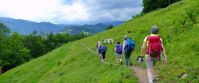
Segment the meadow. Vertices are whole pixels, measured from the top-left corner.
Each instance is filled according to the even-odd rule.
[[[80,40],[68,43],[64,45],[59,48],[52,51],[43,56],[24,64],[9,71],[1,75],[0,76],[0,83],[138,83],[138,78],[135,76],[133,71],[127,67],[118,65],[112,65],[116,64],[116,58],[114,52],[114,48],[115,44],[107,44],[108,49],[106,62],[114,63],[112,64],[102,64],[97,56],[89,51],[81,45],[85,45],[89,48],[95,51],[95,45],[98,40],[103,40],[108,38],[112,38],[116,41],[122,42],[125,34],[133,38],[136,43],[136,47],[132,55],[133,65],[145,67],[145,64],[136,64],[136,57],[140,55],[141,47],[143,40],[146,36],[150,34],[150,27],[154,25],[158,26],[160,30],[159,34],[163,39],[167,53],[168,63],[164,65],[162,61],[155,67],[157,74],[158,83],[197,83],[199,79],[199,64],[198,66],[199,58],[199,37],[199,0],[184,0],[171,5],[169,7],[153,11],[147,14],[137,16],[125,23],[112,29],[97,34]],[[188,75],[184,78],[181,78],[184,74]]]

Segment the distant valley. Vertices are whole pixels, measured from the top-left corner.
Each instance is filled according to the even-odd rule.
[[[4,17],[0,17],[0,23],[2,23],[9,27],[10,28],[12,32],[17,32],[21,34],[29,34],[33,32],[33,31],[37,31],[39,33],[43,32],[44,33],[52,33],[67,32],[73,34],[77,34],[83,31],[85,32],[89,32],[89,33],[93,34],[106,30],[107,27],[110,26],[116,26],[121,24],[125,22],[126,21],[119,21],[109,22],[99,23],[92,25],[84,24],[86,25],[73,25],[59,24],[55,24],[48,22],[35,22],[26,20],[18,19],[8,18]]]

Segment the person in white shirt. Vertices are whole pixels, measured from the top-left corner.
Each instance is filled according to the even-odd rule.
[[[125,55],[125,62],[126,66],[130,66],[128,65],[132,66],[132,62],[130,58],[132,50],[128,50],[127,47],[127,42],[128,36],[126,34],[124,37],[123,47],[123,51]]]

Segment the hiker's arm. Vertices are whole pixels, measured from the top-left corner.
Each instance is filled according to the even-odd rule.
[[[125,42],[124,40],[122,49],[124,52]]]
[[[141,49],[141,56],[144,57],[145,55],[145,51],[147,50],[145,50],[147,46],[147,42],[148,44],[147,40],[148,36],[147,35],[144,39]]]
[[[145,56],[145,48],[147,44],[147,42],[143,42],[143,44],[141,48],[141,56]]]
[[[165,49],[163,43],[161,44],[162,46],[162,48],[164,56],[165,64],[167,63],[167,57]]]

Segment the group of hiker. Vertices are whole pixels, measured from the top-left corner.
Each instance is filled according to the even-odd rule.
[[[125,56],[125,62],[128,67],[129,65],[132,66],[132,63],[130,57],[133,50],[134,50],[135,44],[132,39],[133,38],[131,38],[126,35],[125,36],[124,41],[122,46],[119,41],[118,43],[117,41],[117,43],[114,49],[117,59],[117,62],[121,64],[121,65],[123,64],[122,61],[122,55],[124,52]],[[100,58],[103,63],[105,60],[105,55],[107,50],[107,46],[106,48],[105,43],[103,43],[100,41],[98,41],[96,47],[96,51]]]
[[[161,60],[161,58],[164,58],[164,62],[167,63],[167,61],[166,52],[164,47],[162,38],[161,37],[157,35],[158,31],[159,31],[157,26],[152,26],[150,31],[151,33],[151,34],[145,37],[143,44],[141,48],[141,56],[138,57],[141,59],[137,59],[142,61],[146,60],[148,72],[148,76],[152,78],[156,77],[155,76],[153,67],[157,62]],[[125,65],[128,66],[132,66],[132,62],[130,57],[135,47],[135,43],[132,39],[132,38],[125,35],[123,45],[119,42],[116,43],[114,51],[115,51],[117,60],[118,63],[122,64],[122,54],[124,54],[125,60]],[[107,50],[107,46],[106,48],[105,43],[103,43],[100,41],[98,41],[96,47],[96,51],[98,55],[99,55],[102,62],[106,61],[105,60],[105,55]],[[162,56],[163,54],[164,56],[164,57]]]

